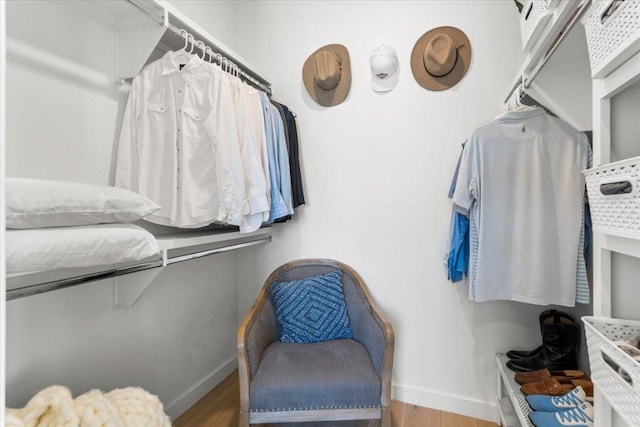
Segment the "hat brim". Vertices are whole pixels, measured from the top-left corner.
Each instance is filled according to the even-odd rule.
[[[468,70],[471,62],[472,51],[470,42],[465,33],[457,28],[448,26],[443,26],[428,31],[419,38],[414,46],[411,56],[411,67],[415,80],[424,88],[435,91],[440,91],[448,89],[456,85],[464,77]],[[434,36],[443,33],[449,35],[457,48],[458,54],[453,70],[445,76],[437,77],[429,74],[424,64],[424,52],[426,47]]]
[[[318,49],[309,56],[303,65],[302,74],[303,83],[310,96],[319,104],[326,107],[334,106],[343,102],[346,98],[350,88],[351,80],[351,69],[349,52],[345,46],[338,44],[329,44]],[[314,56],[319,52],[324,50],[329,51],[342,58],[340,83],[334,89],[329,91],[321,89],[315,82],[315,73]]]

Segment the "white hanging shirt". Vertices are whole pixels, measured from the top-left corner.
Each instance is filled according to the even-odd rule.
[[[255,127],[256,137],[255,142],[257,146],[256,148],[262,169],[266,186],[266,196],[268,205],[267,210],[263,212],[263,222],[267,222],[269,217],[271,202],[271,186],[269,172],[269,164],[267,147],[265,118],[262,112],[262,103],[260,97],[260,91],[245,84],[243,88],[248,98],[248,102]]]
[[[264,125],[260,127],[256,122],[251,103],[250,92],[256,90],[249,87],[233,76],[227,75],[226,77],[231,87],[233,105],[228,106],[234,108],[238,142],[243,166],[246,207],[245,215],[240,225],[240,232],[251,232],[257,230],[262,224],[265,212],[269,211],[270,207],[264,169],[262,165],[262,147],[266,147]]]
[[[239,225],[245,212],[243,171],[232,108],[230,86],[224,83],[223,72],[205,64],[200,57],[182,51],[170,52],[162,58],[147,66],[134,78],[125,112],[118,149],[115,184],[142,194],[160,205],[161,209],[144,219],[158,224],[186,228],[202,227],[215,221]]]
[[[453,200],[460,207],[467,210],[477,226],[478,248],[476,264],[470,267],[470,285],[473,273],[475,301],[512,300],[541,305],[554,304],[573,307],[576,300],[576,280],[579,242],[582,222],[584,181],[581,171],[586,168],[590,149],[586,135],[575,130],[562,121],[547,114],[541,108],[532,111],[512,112],[474,132],[465,146]]]

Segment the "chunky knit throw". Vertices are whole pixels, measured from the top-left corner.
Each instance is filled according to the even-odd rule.
[[[108,393],[104,393],[99,390],[92,390],[78,397],[74,400],[68,388],[61,386],[52,386],[39,392],[21,409],[6,409],[6,427],[171,427],[170,420],[164,412],[162,404],[157,397],[140,388],[132,387],[121,389],[116,389]]]

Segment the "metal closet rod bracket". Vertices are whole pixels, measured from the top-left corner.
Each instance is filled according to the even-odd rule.
[[[267,243],[271,241],[271,235],[266,237],[250,241],[197,252],[180,256],[172,257],[168,257],[168,250],[162,250],[162,264],[161,268],[156,268],[142,272],[133,276],[120,276],[115,279],[113,285],[113,308],[130,307],[134,305],[139,299],[156,277],[163,271],[166,266],[186,261],[193,260],[213,255]]]

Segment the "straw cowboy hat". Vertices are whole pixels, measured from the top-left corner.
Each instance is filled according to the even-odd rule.
[[[445,90],[454,86],[464,77],[470,65],[472,53],[471,45],[465,33],[454,27],[444,26],[430,30],[421,36],[415,44],[411,56],[411,68],[416,81],[424,88],[435,91]]]
[[[344,101],[349,91],[351,80],[351,70],[349,53],[345,46],[338,44],[330,44],[320,48],[307,58],[303,66],[302,74],[304,86],[311,97],[319,104],[326,107],[338,105]]]

